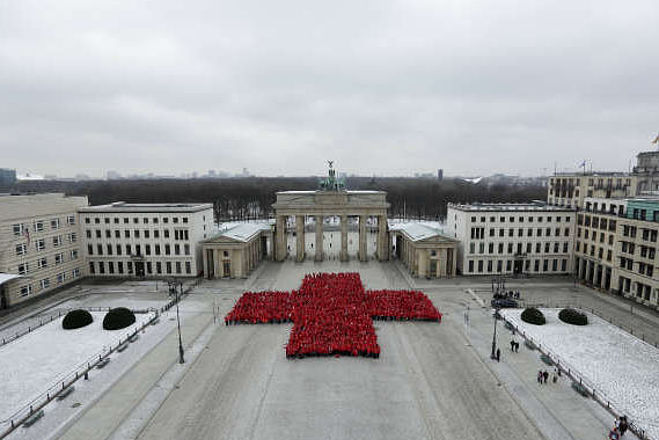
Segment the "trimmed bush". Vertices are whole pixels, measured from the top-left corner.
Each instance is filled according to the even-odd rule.
[[[559,319],[564,322],[570,324],[583,326],[588,324],[588,320],[587,315],[577,310],[571,308],[567,308],[560,311],[558,315]]]
[[[62,321],[62,328],[66,330],[82,328],[92,323],[93,321],[93,317],[88,311],[80,309],[76,309],[71,311],[67,313]]]
[[[114,308],[108,311],[104,318],[103,323],[103,328],[106,330],[116,330],[125,328],[133,324],[136,320],[135,316],[133,312],[127,308],[123,307],[117,307],[119,308]]]
[[[525,322],[536,325],[544,325],[546,322],[545,318],[542,312],[535,308],[531,307],[524,310],[521,315],[521,319]]]

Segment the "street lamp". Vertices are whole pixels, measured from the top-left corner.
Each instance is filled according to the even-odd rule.
[[[498,312],[499,308],[495,306],[494,310],[494,326],[492,343],[491,350],[491,359],[496,359],[496,336],[497,330]]]
[[[177,287],[180,289],[181,296],[183,292],[183,283],[174,279],[172,280],[168,280],[169,292],[175,294],[176,316],[177,320],[178,340],[179,364],[185,363],[184,356],[184,351],[182,343],[182,339],[180,321],[179,304],[180,296]]]

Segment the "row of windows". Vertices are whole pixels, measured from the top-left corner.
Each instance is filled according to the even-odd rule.
[[[126,256],[132,256],[130,255],[141,256],[142,254],[142,245],[137,245],[133,246],[129,244],[123,246],[119,244],[115,245],[107,244],[105,246],[97,243],[95,251],[93,245],[89,244],[87,248],[88,255],[92,256],[93,255],[101,256],[105,255],[110,256],[116,255],[121,256],[124,251]],[[153,250],[153,255],[161,255],[164,249],[164,255],[172,255],[172,245],[168,244],[162,246],[159,244],[152,245],[147,243],[144,247],[145,255],[150,256]],[[182,248],[180,244],[173,244],[173,255],[181,255],[182,251],[184,255],[190,255],[190,244],[184,244]],[[135,251],[133,255],[133,250]]]
[[[619,267],[626,270],[635,272],[642,275],[649,277],[653,277],[654,267],[652,264],[648,264],[643,262],[635,262],[633,259],[625,257],[620,257]],[[636,264],[637,270],[633,270]]]
[[[535,228],[535,236],[540,237],[544,236],[551,237],[553,231],[553,236],[557,237],[561,236],[561,228],[557,227],[552,230],[551,226],[546,228]],[[522,238],[525,234],[528,237],[534,237],[534,228],[507,228],[507,236],[511,237],[515,236],[515,230],[517,230],[517,236]],[[506,234],[506,228],[489,228],[489,237],[504,237]],[[484,228],[471,228],[471,239],[480,239],[484,238]],[[563,236],[568,237],[570,234],[570,227],[563,229]]]
[[[33,293],[33,288],[32,284],[28,284],[20,286],[20,296],[25,297]],[[51,285],[50,278],[45,278],[40,280],[38,285],[41,290],[48,289]],[[55,280],[56,284],[60,284],[64,283],[67,279],[67,272],[61,272],[56,275]],[[70,272],[70,276],[73,280],[80,277],[80,268],[75,268]]]
[[[25,224],[21,223],[17,223],[12,225],[13,234],[16,236],[29,236],[29,228]],[[44,220],[37,220],[32,223],[32,230],[35,232],[43,232],[48,221]],[[49,220],[51,229],[58,229],[61,227],[60,218],[54,218]],[[70,226],[76,224],[75,215],[70,215],[66,217],[66,224]]]
[[[496,260],[498,261],[489,260],[485,261],[481,260],[468,260],[468,269],[467,273],[503,273],[503,260]],[[535,259],[533,262],[533,272],[540,272],[540,265],[542,262],[542,272],[566,272],[567,268],[567,259]],[[505,260],[506,267],[505,272],[511,272],[513,269],[513,260]],[[524,260],[524,272],[530,272],[531,260]]]
[[[149,229],[142,230],[136,229],[132,230],[126,229],[123,232],[123,237],[127,239],[132,238],[141,238],[141,235],[148,240],[153,234],[153,238],[160,238],[160,230],[147,230]],[[86,230],[86,237],[90,239],[94,237],[99,239],[103,237],[108,238],[112,238],[112,231],[108,229],[104,231],[97,229],[92,232],[92,230]],[[186,229],[174,229],[174,240],[189,240],[189,231]],[[165,229],[161,231],[164,238],[170,238],[170,229]],[[121,238],[122,236],[121,230],[117,229],[114,232],[114,238]]]
[[[524,223],[526,218],[529,223],[533,223],[535,221],[542,223],[545,217],[543,216],[536,216],[538,217],[529,216],[528,217],[520,216],[516,217],[514,216],[507,217],[509,223],[514,223],[517,217],[517,222]],[[555,220],[558,224],[562,221],[569,222],[570,220],[569,216],[564,218],[560,216],[556,216]],[[489,222],[492,223],[496,222],[498,217],[492,216],[489,217]],[[498,221],[502,223],[506,222],[506,216],[499,216]],[[478,216],[471,216],[471,222],[473,223],[477,222]],[[480,216],[480,222],[482,223],[486,222],[487,216]],[[547,222],[551,222],[555,218],[552,216],[547,216],[546,219]]]
[[[601,218],[594,216],[579,214],[577,218],[577,224],[580,226],[593,227],[591,228],[606,230],[611,231],[615,231],[617,223],[616,220],[604,218]]]
[[[192,269],[191,262],[187,261],[183,263],[178,261],[176,262],[152,262],[148,261],[143,263],[140,267],[131,261],[104,262],[89,262],[89,270],[91,275],[112,275],[116,274],[121,275],[125,273],[129,275],[135,275],[140,276],[157,274],[155,275],[168,274],[182,274],[184,269],[185,274],[192,274]]]
[[[17,271],[19,275],[25,275],[30,273],[30,268],[34,269],[34,267],[39,269],[43,269],[49,267],[49,261],[47,257],[41,257],[31,264],[28,262],[24,262],[20,263],[17,267]],[[65,261],[64,253],[58,253],[54,255],[54,264],[57,265],[63,264]],[[69,256],[71,261],[77,260],[79,255],[78,254],[78,249],[70,250]]]
[[[588,254],[594,258],[597,249],[597,256],[601,261],[604,257],[604,248],[600,247],[598,248],[594,245],[590,245],[590,253],[589,250],[589,246],[587,243],[583,243],[583,247],[581,242],[576,242],[576,252],[581,252],[582,247],[583,249],[583,253]],[[606,250],[606,261],[612,261],[612,254],[611,250]]]
[[[583,232],[584,239],[588,239],[590,238],[593,242],[597,241],[599,236],[599,242],[604,243],[606,239],[607,234],[603,232],[598,233],[597,231],[592,231],[592,235],[588,229],[585,229]],[[614,234],[608,234],[608,243],[611,247],[614,242]],[[582,234],[582,228],[577,228],[577,238],[581,238]]]
[[[18,256],[26,255],[28,252],[28,243],[20,243],[15,246],[15,254]],[[46,249],[46,239],[39,239],[35,241],[35,247],[36,251],[42,251]],[[63,240],[61,235],[57,235],[59,236],[52,237],[52,246],[56,248],[63,245]],[[67,236],[67,241],[70,243],[77,243],[77,233],[69,233]]]
[[[93,217],[93,224],[101,224],[101,217]],[[132,217],[132,224],[140,224],[140,217]],[[122,217],[123,224],[130,224],[130,217]],[[84,221],[86,225],[92,223],[92,217],[85,217]],[[120,217],[113,217],[112,223],[116,224],[120,224]],[[159,224],[159,218],[154,216],[151,220],[152,224]],[[142,224],[149,224],[150,220],[149,219],[148,217],[142,217]],[[169,224],[169,217],[162,217],[162,223]],[[179,223],[179,217],[172,217],[172,223],[176,224]],[[187,217],[180,218],[182,223],[189,223],[189,218]],[[110,224],[111,222],[109,217],[105,217],[103,223],[106,224]],[[205,222],[205,215],[204,220]]]
[[[543,243],[536,243],[534,248],[532,243],[507,243],[507,247],[502,243],[487,243],[487,254],[494,254],[496,249],[496,254],[514,254],[520,255],[524,253],[528,254],[532,253],[535,247],[535,253],[542,253],[543,247]],[[551,253],[553,248],[553,253],[559,253],[562,247],[562,253],[568,253],[569,249],[569,243],[565,242],[561,243],[557,242],[552,243],[548,242],[544,242],[544,253]],[[484,254],[486,249],[486,243],[478,243],[478,254]],[[469,247],[469,254],[476,254],[476,244],[472,242]],[[507,253],[503,251],[507,249]]]

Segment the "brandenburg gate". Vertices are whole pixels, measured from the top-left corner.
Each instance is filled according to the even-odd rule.
[[[341,261],[348,261],[348,217],[358,217],[359,233],[358,257],[360,261],[367,261],[367,218],[377,218],[377,232],[376,255],[379,261],[389,260],[389,236],[387,228],[387,210],[390,204],[386,202],[386,191],[346,191],[342,182],[338,180],[330,162],[329,177],[320,183],[320,189],[315,191],[285,191],[276,193],[276,201],[273,205],[276,220],[275,229],[274,251],[273,256],[276,261],[284,261],[287,255],[286,230],[287,217],[295,217],[296,239],[296,261],[305,260],[305,221],[307,216],[313,216],[315,220],[315,261],[323,261],[323,221],[326,216],[336,216],[340,217],[341,247],[339,256]]]

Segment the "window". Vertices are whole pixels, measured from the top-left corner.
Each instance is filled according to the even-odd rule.
[[[130,256],[132,252],[131,245],[126,245],[125,248],[125,254],[128,256]]]
[[[138,229],[134,230],[134,237],[136,238],[140,238],[140,230],[136,230]]]
[[[119,261],[118,263],[117,261],[117,270],[119,274],[123,274],[124,272],[123,262]]]
[[[78,278],[80,275],[80,269],[78,268],[74,268],[72,271],[72,278]]]
[[[566,259],[562,259],[561,262],[561,272],[566,272],[567,262],[567,260]]]
[[[75,260],[78,259],[78,250],[76,249],[70,251],[70,256],[71,260]]]
[[[25,243],[21,243],[16,245],[15,250],[16,255],[25,255],[27,252],[27,246]]]
[[[156,217],[155,216],[152,220],[152,221],[154,224],[158,224],[158,218]]]
[[[179,244],[175,244],[174,247],[174,251],[175,255],[180,255],[180,246]],[[490,244],[490,250],[492,245],[493,244]]]
[[[163,218],[163,223],[167,224],[169,221],[170,220],[166,217]],[[475,217],[473,217],[474,220],[472,221],[475,221]]]
[[[56,277],[57,279],[57,283],[60,284],[64,282],[66,278],[66,273],[64,272],[60,272],[62,273],[58,273]]]
[[[568,243],[566,242],[564,243],[563,244],[563,253],[567,253],[568,251]]]
[[[67,225],[74,225],[76,224],[75,215],[71,215],[67,216]]]
[[[160,261],[157,261],[156,264],[156,273],[158,274],[162,274],[162,265]]]
[[[103,249],[101,244],[98,244],[97,247],[97,255],[103,255]]]
[[[89,272],[92,276],[93,275],[97,272],[95,270],[95,266],[94,262],[89,262]]]
[[[62,253],[57,253],[59,254],[55,254],[55,264],[58,265],[63,263],[64,262],[64,258]]]
[[[111,231],[109,230],[105,230],[105,237],[107,238],[111,238]]]
[[[43,257],[37,260],[37,264],[39,269],[48,267],[47,258],[45,257]]]
[[[105,274],[105,269],[104,262],[98,262],[98,266],[99,274]]]
[[[150,231],[148,230],[144,230],[144,238],[149,239],[150,237]]]
[[[130,238],[130,230],[126,230],[128,229],[124,230],[124,237],[126,238]]]
[[[24,275],[28,273],[29,271],[29,264],[26,262],[18,265],[18,274],[20,275]]]
[[[108,270],[109,274],[114,274],[114,262],[110,261],[109,263],[108,261]]]
[[[145,254],[148,256],[152,255],[151,254],[151,245],[147,244],[146,246],[145,244]]]
[[[121,231],[117,229],[114,232],[115,238],[119,239],[120,237],[121,239]]]
[[[59,229],[60,227],[60,223],[59,218],[54,218],[56,219],[51,219],[51,228],[54,229]]]
[[[533,230],[532,228],[528,228],[527,231],[527,235],[528,237],[532,237]]]
[[[94,217],[94,223],[96,224],[100,224],[100,218],[96,217],[95,219]]]
[[[93,255],[93,247],[90,243],[87,247],[88,256],[89,255]]]
[[[179,217],[173,217],[173,223],[177,224],[179,219],[177,218]],[[483,223],[484,222],[484,218],[482,218]]]
[[[188,217],[183,217],[182,220],[183,223],[188,223]]]
[[[171,262],[167,261],[166,264],[166,272],[167,274],[171,274],[172,272]]]
[[[115,224],[119,224],[119,218],[115,217],[113,219],[113,223]]]
[[[89,217],[85,217],[85,219],[84,219],[86,224],[90,224],[90,219]]]
[[[135,217],[133,219],[133,223],[136,224],[140,223],[139,222],[139,218]]]
[[[175,264],[176,269],[176,273],[179,274],[181,273],[182,269],[181,262],[177,261]]]
[[[45,239],[38,239],[35,244],[37,251],[45,250]]]
[[[483,272],[483,262],[484,261],[480,260],[478,262],[478,272],[481,273]]]
[[[98,239],[102,238],[101,237],[101,230],[96,229],[95,232],[95,237]]]
[[[129,218],[125,217],[124,219],[123,217],[123,222],[124,224],[128,224],[129,222]]]
[[[50,283],[48,278],[40,280],[40,285],[41,289],[45,289],[49,288]]]
[[[171,253],[171,249],[169,244],[166,244],[165,247],[165,255],[170,255]],[[168,273],[170,273],[169,271]]]
[[[155,247],[155,255],[160,255],[161,253],[161,249],[159,244],[156,244]],[[471,247],[473,248],[473,243],[471,243]],[[472,252],[473,254],[473,250],[472,248]]]
[[[186,261],[185,264],[185,268],[186,274],[191,274],[191,263],[188,261]]]
[[[153,233],[154,238],[159,238],[160,232],[159,230],[154,230]]]
[[[186,255],[190,255],[190,246],[189,244],[185,244],[184,247],[184,254]],[[434,250],[433,252],[435,252]]]
[[[34,225],[34,228],[35,232],[43,232],[44,230],[44,221],[42,220],[37,220]]]
[[[72,233],[68,234],[68,239],[70,243],[74,243],[77,242],[77,234],[75,233]]]
[[[146,217],[143,218],[143,223],[146,224],[150,223],[149,222],[149,219]]]
[[[23,285],[25,286],[21,286],[20,293],[21,297],[23,297],[27,296],[32,293],[32,286],[30,285]]]
[[[116,255],[121,256],[122,254],[122,246],[118,244],[116,246]]]
[[[112,255],[112,253],[113,249],[111,244],[107,244],[106,247],[107,256],[108,255]]]
[[[163,229],[164,238],[169,238],[169,230],[165,229],[164,231]]]
[[[13,231],[15,236],[19,236],[23,235],[24,231],[24,227],[23,224],[14,224],[13,227]]]

